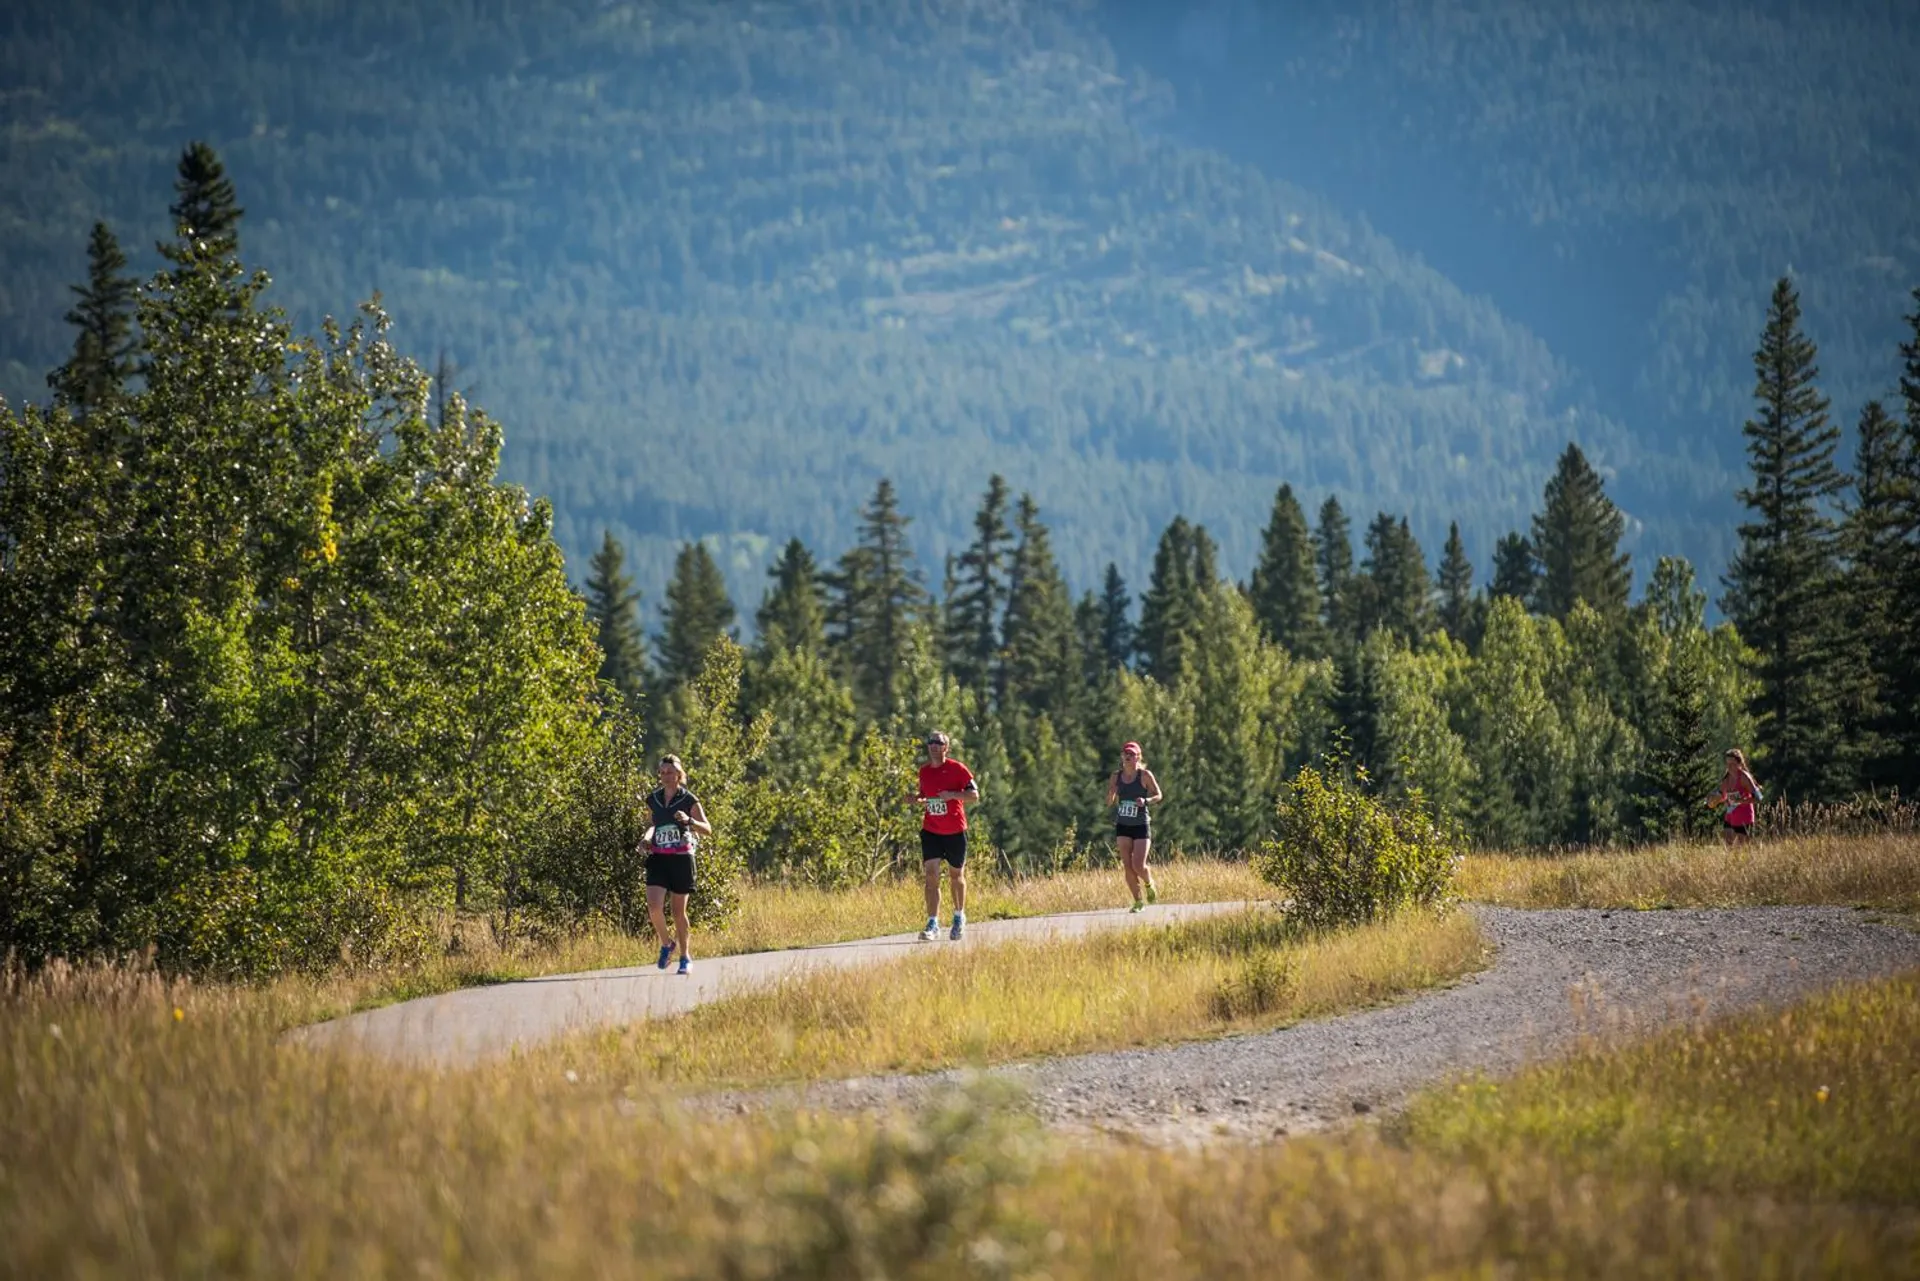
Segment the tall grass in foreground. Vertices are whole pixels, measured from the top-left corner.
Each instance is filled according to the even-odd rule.
[[[1748,1014],[1703,1027],[1675,1030],[1626,1048],[1593,1048],[1503,1082],[1474,1080],[1421,1098],[1406,1116],[1408,1130],[1424,1147],[1496,1159],[1509,1153],[1537,1151],[1613,1177],[1653,1174],[1693,1187],[1920,1206],[1920,971],[1891,980],[1838,988],[1783,1011]]]
[[[1920,1244],[1910,1185],[1898,1209],[1669,1186],[1662,1166],[1591,1176],[1578,1165],[1587,1143],[1560,1144],[1553,1129],[1470,1152],[1394,1147],[1361,1134],[1184,1154],[1093,1142],[1054,1146],[1015,1111],[966,1095],[898,1120],[771,1115],[718,1120],[681,1114],[667,1101],[506,1069],[436,1076],[277,1045],[255,993],[169,989],[149,977],[51,974],[0,999],[0,1276],[63,1281],[88,1277],[431,1278],[900,1278],[1206,1279],[1409,1276],[1637,1277],[1886,1276],[1912,1273]],[[1867,1107],[1835,1110],[1800,1134],[1818,1152],[1872,1151],[1889,1160],[1884,1116]],[[1771,1036],[1746,1081],[1761,1094],[1802,1084],[1798,1054]],[[1708,1058],[1669,1057],[1668,1098],[1712,1076]],[[1913,1037],[1886,1044],[1886,1079],[1911,1081],[1919,1064]],[[1822,1025],[1837,1035],[1882,1008],[1834,1004]]]
[[[293,1021],[310,1021],[357,1009],[478,984],[554,974],[651,964],[657,944],[650,934],[629,935],[608,929],[504,946],[481,928],[461,933],[461,946],[416,966],[376,972],[348,972],[323,979],[288,978],[277,985],[279,1002]],[[724,928],[695,930],[690,943],[696,958],[810,946],[917,930],[924,918],[919,878],[911,877],[838,890],[773,883],[750,883],[742,889],[738,913]],[[1119,906],[1129,901],[1118,870],[1066,871],[1053,876],[1012,879],[990,875],[981,867],[969,879],[969,915],[976,920],[1022,917]],[[1154,865],[1164,902],[1258,901],[1273,894],[1247,863],[1194,857]]]
[[[1456,893],[1471,900],[1512,907],[1707,907],[1782,904],[1866,905],[1904,911],[1920,911],[1920,835],[1908,833],[1857,836],[1821,835],[1753,842],[1738,846],[1673,844],[1639,849],[1571,854],[1475,854],[1464,859],[1456,881]]]
[[[577,1038],[527,1054],[527,1069],[556,1076],[568,1071],[595,1081],[734,1085],[940,1068],[1187,1039],[1347,1010],[1458,977],[1483,965],[1491,953],[1468,914],[1407,913],[1367,926],[1316,935],[1303,934],[1271,907],[1196,922],[1070,939],[920,950],[895,963],[804,976],[732,997],[673,1018]]]

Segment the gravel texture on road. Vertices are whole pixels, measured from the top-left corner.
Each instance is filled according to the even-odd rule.
[[[1416,1090],[1465,1072],[1505,1073],[1569,1048],[1582,1034],[1623,1035],[1744,1008],[1784,1003],[1824,986],[1920,967],[1920,932],[1915,922],[1841,907],[1767,907],[1711,910],[1524,910],[1472,908],[1498,952],[1492,967],[1443,990],[1421,992],[1389,1005],[1262,1032],[1167,1046],[1066,1057],[991,1069],[1025,1088],[1043,1120],[1068,1130],[1123,1132],[1157,1144],[1310,1132],[1396,1109]],[[914,1076],[863,1078],[780,1090],[705,1094],[699,1103],[728,1111],[784,1101],[814,1107],[869,1109],[911,1104],[974,1074],[952,1071]]]

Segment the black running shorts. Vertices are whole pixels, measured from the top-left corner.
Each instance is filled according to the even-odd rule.
[[[1149,825],[1144,824],[1117,824],[1115,830],[1116,837],[1123,837],[1138,840],[1150,839],[1151,834]]]
[[[967,856],[967,834],[965,830],[949,834],[931,832],[923,828],[920,833],[923,862],[942,859],[954,868],[963,867]]]
[[[645,882],[648,887],[660,886],[672,894],[688,895],[694,891],[695,865],[695,856],[691,854],[648,854],[645,866]]]

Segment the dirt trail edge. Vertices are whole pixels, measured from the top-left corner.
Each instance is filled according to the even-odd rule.
[[[1842,907],[1792,907],[1657,911],[1605,910],[1528,911],[1472,908],[1499,951],[1492,967],[1444,990],[1414,994],[1400,1003],[1266,1032],[1153,1048],[1082,1055],[992,1069],[1026,1087],[1041,1118],[1067,1130],[1122,1132],[1153,1143],[1186,1144],[1224,1137],[1248,1139],[1323,1129],[1402,1105],[1414,1091],[1462,1072],[1508,1073],[1532,1059],[1566,1050],[1582,1032],[1624,1035],[1707,1015],[1786,1002],[1824,986],[1920,967],[1920,932],[1915,923]],[[783,1090],[708,1094],[700,1102],[721,1109],[743,1109],[776,1101],[828,1108],[880,1108],[913,1102],[968,1075],[962,1071],[908,1077],[861,1078]]]
[[[1136,914],[1121,908],[1016,919],[969,921],[962,942],[948,942],[944,923],[939,942],[921,943],[914,932],[805,948],[713,958],[696,957],[687,977],[647,966],[542,977],[463,989],[373,1009],[288,1032],[288,1041],[315,1046],[340,1046],[411,1063],[461,1067],[574,1032],[677,1014],[746,989],[808,972],[886,962],[918,948],[987,946],[1015,939],[1065,938],[1097,931],[1171,924],[1246,909],[1246,902],[1157,905]]]

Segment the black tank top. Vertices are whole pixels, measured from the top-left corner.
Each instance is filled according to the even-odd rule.
[[[1149,825],[1150,819],[1146,799],[1151,793],[1145,781],[1145,767],[1135,771],[1134,777],[1130,782],[1121,771],[1115,774],[1118,803],[1116,815],[1117,822],[1124,825]]]
[[[692,854],[694,849],[694,832],[678,823],[674,816],[676,811],[690,814],[699,800],[689,791],[682,787],[672,798],[667,797],[663,789],[656,789],[646,797],[651,813],[651,819],[654,830],[650,851],[657,854]]]

